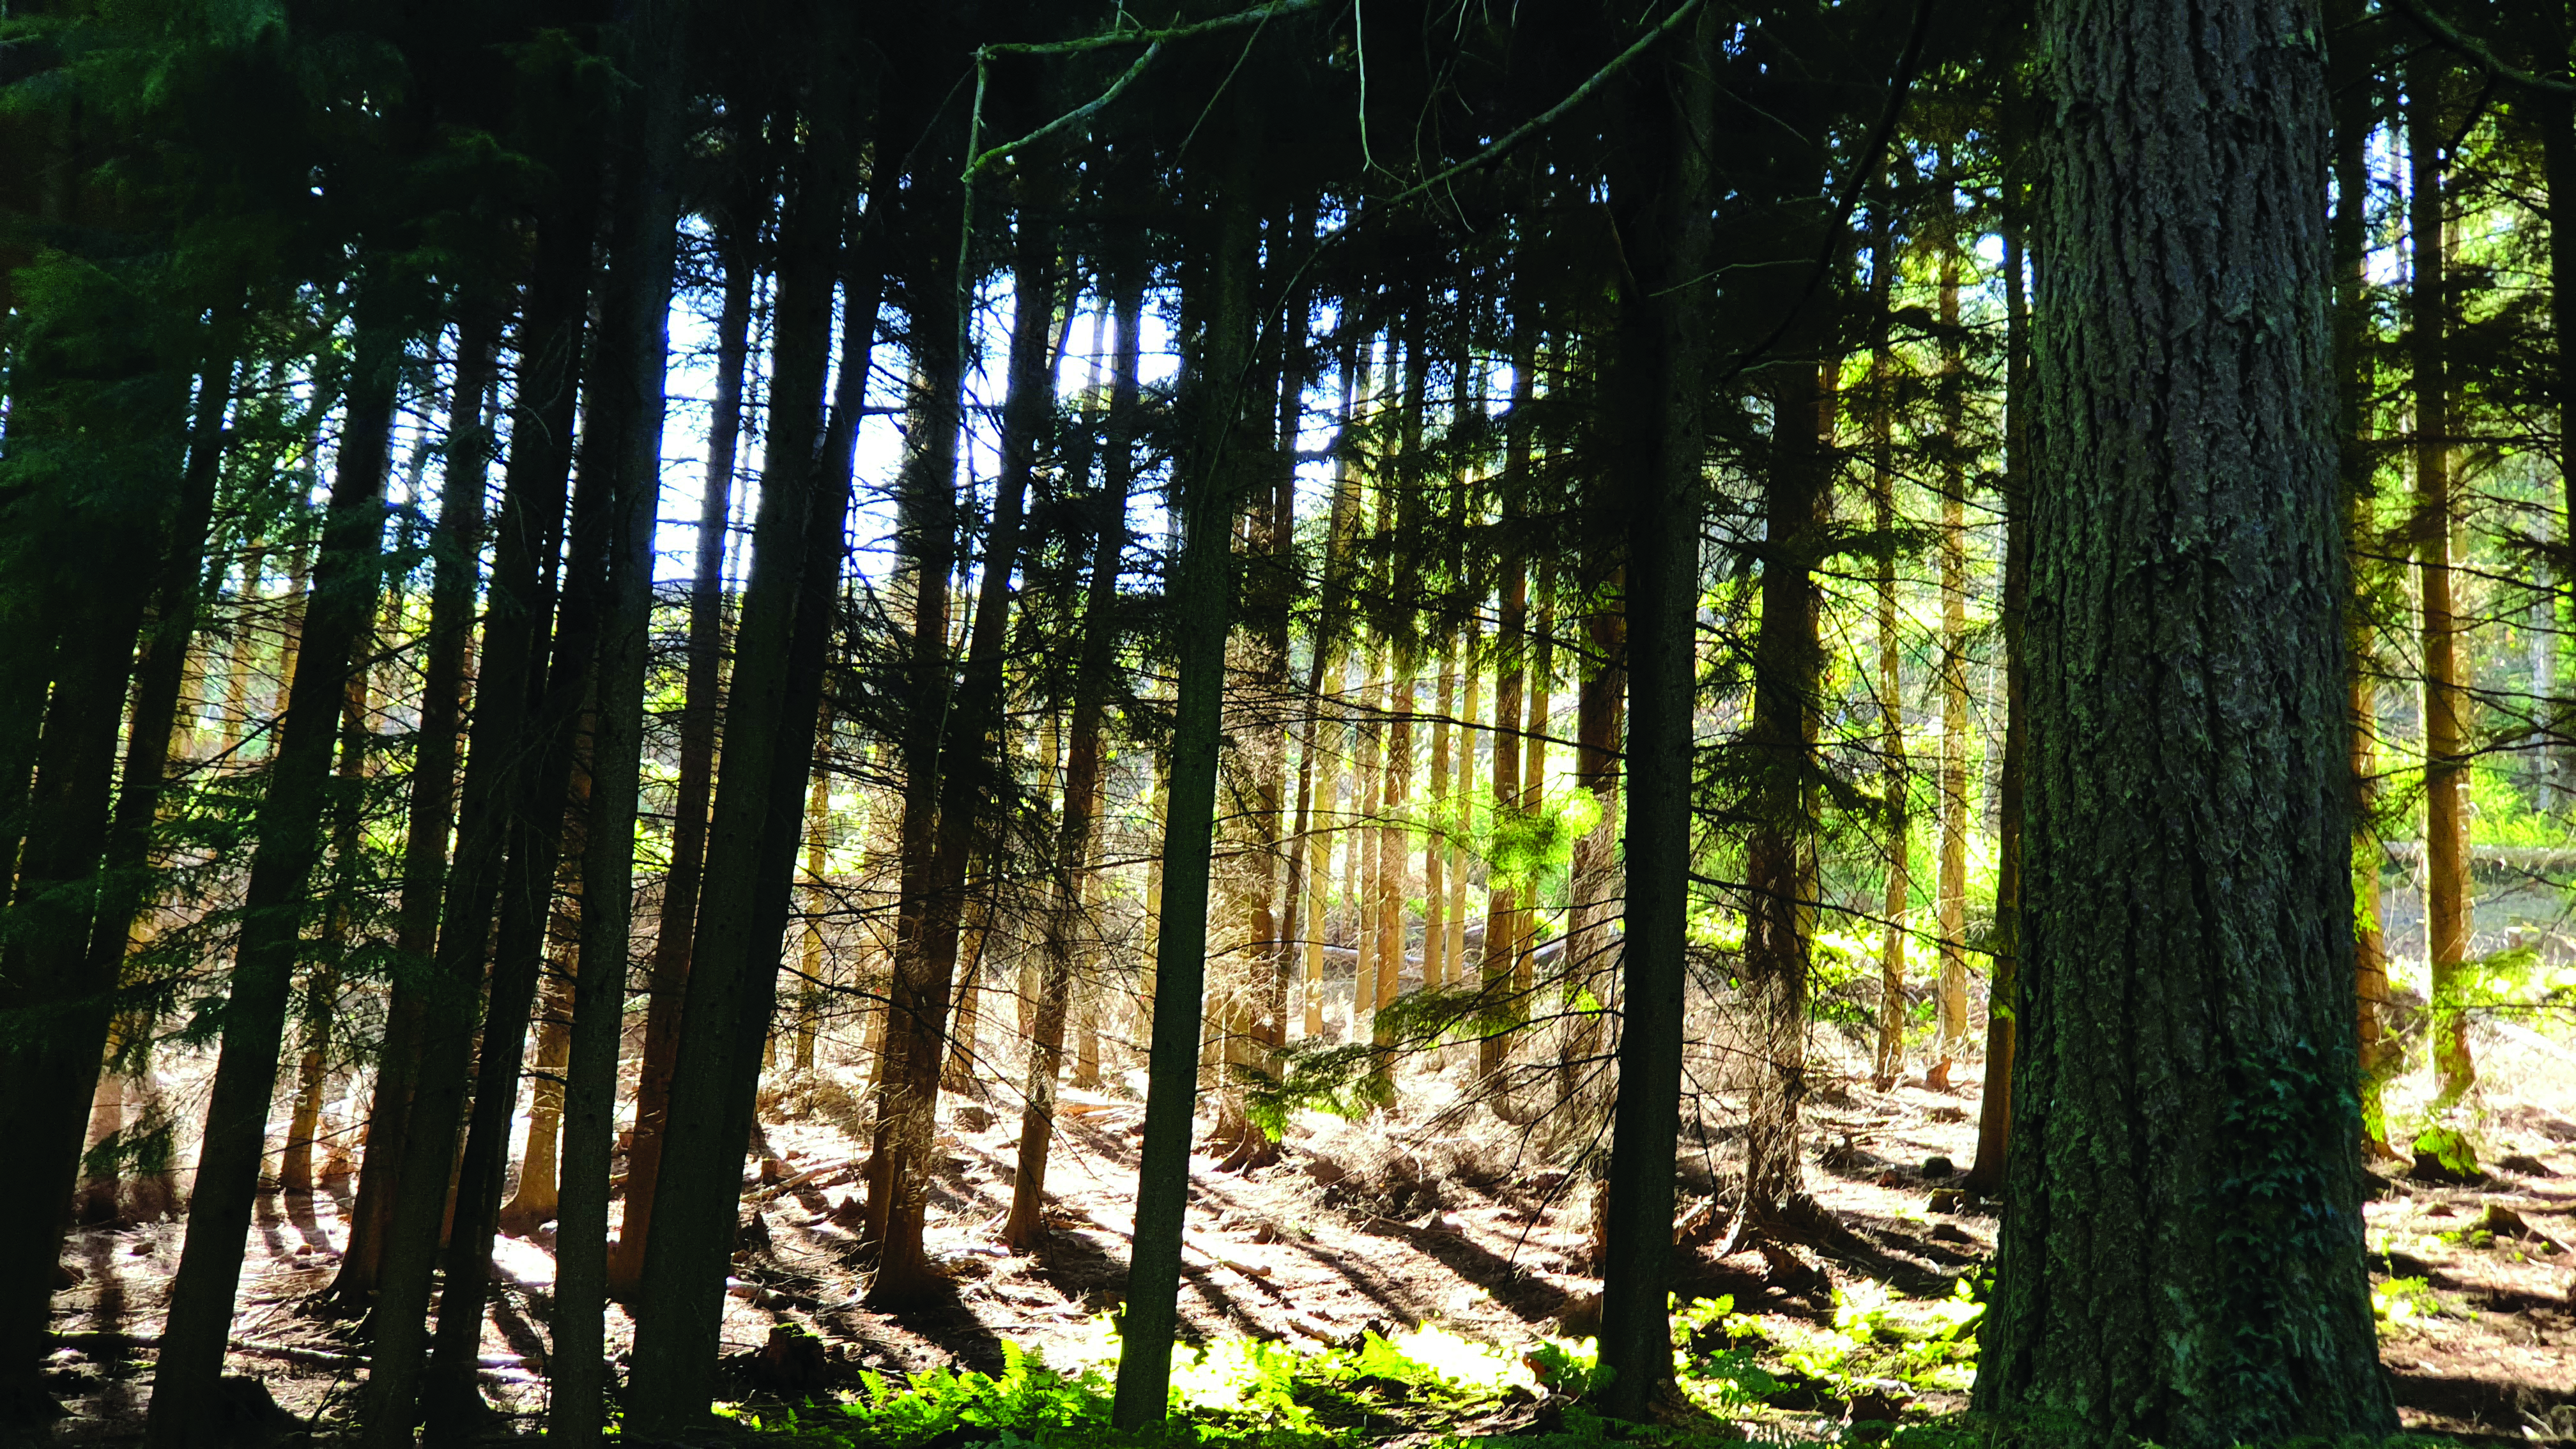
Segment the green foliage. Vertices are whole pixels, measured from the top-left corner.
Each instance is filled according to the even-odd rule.
[[[2428,1119],[2413,1139],[2412,1151],[2418,1158],[2431,1157],[2445,1170],[2464,1177],[2473,1176],[2480,1171],[2475,1140],[2471,1132],[2451,1114],[2440,1114]]]

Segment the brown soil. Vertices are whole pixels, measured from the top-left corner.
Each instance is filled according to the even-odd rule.
[[[1597,1284],[1588,1271],[1589,1185],[1547,1162],[1537,1139],[1477,1106],[1457,1108],[1462,1064],[1407,1077],[1408,1110],[1356,1125],[1309,1115],[1274,1165],[1235,1175],[1199,1158],[1182,1304],[1186,1334],[1341,1344],[1369,1329],[1437,1321],[1464,1335],[1507,1343],[1581,1324]],[[1065,1362],[1099,1351],[1097,1316],[1122,1290],[1140,1105],[1099,1094],[1070,1093],[1052,1173],[1057,1231],[1044,1253],[1014,1257],[993,1241],[1009,1201],[1017,1104],[951,1103],[930,1244],[952,1283],[943,1300],[896,1315],[869,1308],[832,1211],[850,1195],[855,1144],[827,1107],[850,1096],[828,1089],[770,1094],[768,1188],[754,1188],[768,1242],[743,1254],[724,1327],[728,1353],[757,1351],[781,1321],[810,1327],[849,1363],[884,1370],[998,1366],[1007,1340]],[[2368,1209],[2375,1281],[2424,1280],[2382,1335],[2409,1429],[2515,1439],[2576,1439],[2576,1305],[2569,1300],[2576,1234],[2576,1122],[2522,1101],[2490,1117],[2489,1153],[2515,1165],[2470,1188],[2389,1179]],[[1943,1296],[1992,1249],[1992,1210],[1932,1194],[1955,1179],[1925,1169],[1938,1156],[1965,1168],[1974,1150],[1976,1088],[1935,1092],[1915,1083],[1881,1094],[1858,1082],[1828,1087],[1811,1103],[1811,1182],[1819,1199],[1872,1246],[1827,1262],[1836,1280],[1875,1276],[1903,1294]],[[248,1249],[229,1372],[263,1379],[280,1406],[326,1424],[347,1419],[362,1364],[346,1327],[298,1312],[331,1279],[349,1202],[339,1192],[264,1198]],[[86,1280],[58,1295],[53,1388],[73,1414],[57,1431],[64,1442],[111,1443],[135,1435],[181,1231],[176,1222],[76,1232],[64,1257]],[[496,1406],[519,1416],[541,1413],[552,1244],[544,1237],[501,1240],[497,1296],[485,1330],[484,1388]],[[1748,1245],[1720,1260],[1729,1214],[1705,1211],[1679,1290],[1686,1296],[1721,1294],[1783,1326],[1831,1317],[1814,1285]],[[1732,1133],[1719,1124],[1685,1138],[1685,1185],[1704,1193],[1722,1179]],[[2479,1228],[2493,1203],[2545,1238],[2498,1237]],[[610,1348],[622,1352],[633,1325],[612,1309]],[[1928,1393],[1920,1410],[1964,1407],[1963,1396]]]

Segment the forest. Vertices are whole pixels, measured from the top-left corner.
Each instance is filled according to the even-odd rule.
[[[2576,243],[2551,201],[2576,175],[2576,21],[2566,0],[976,0],[884,8],[807,0],[32,0],[0,9],[0,1118],[17,1187],[0,1189],[0,1445],[1106,1445],[2163,1444],[2576,1442]]]

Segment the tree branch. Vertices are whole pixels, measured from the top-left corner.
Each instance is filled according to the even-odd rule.
[[[2497,77],[2529,89],[2565,95],[2576,95],[2576,83],[2566,79],[2546,76],[2509,65],[2486,43],[2468,34],[2433,10],[2422,0],[2394,0],[2395,4],[2440,43],[2464,55]]]

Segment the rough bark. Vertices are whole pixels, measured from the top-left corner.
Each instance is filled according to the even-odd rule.
[[[2325,220],[2327,120],[2321,29],[2313,7],[2228,0],[2050,0],[2040,8],[2046,95],[2034,341],[2040,458],[2031,472],[2032,577],[2025,621],[2030,729],[2014,1153],[1974,1403],[2010,1422],[2105,1441],[2198,1446],[2392,1433],[2396,1423],[2376,1349],[2364,1266],[2352,1007],[2350,817]]]

